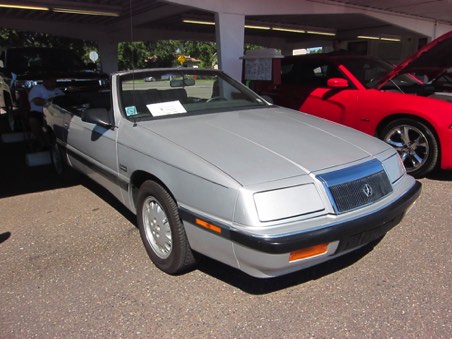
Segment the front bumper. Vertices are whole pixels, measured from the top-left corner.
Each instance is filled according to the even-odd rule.
[[[350,220],[335,223],[331,223],[324,227],[283,235],[259,235],[244,232],[219,223],[214,221],[207,220],[208,223],[218,226],[216,233],[195,224],[198,217],[184,209],[180,209],[180,216],[184,221],[209,233],[209,241],[215,241],[217,245],[227,242],[233,244],[233,252],[236,260],[229,257],[227,261],[221,256],[217,256],[216,259],[231,264],[234,260],[238,264],[233,266],[253,276],[262,278],[278,276],[316,265],[351,251],[382,237],[402,220],[407,211],[414,203],[421,193],[422,184],[416,181],[412,187],[392,203],[372,213]],[[327,252],[316,256],[291,262],[289,262],[290,252],[299,250],[308,247],[325,243],[329,243]],[[201,251],[211,257],[210,251]]]
[[[415,201],[419,196],[421,192],[421,183],[416,181],[412,188],[393,203],[375,212],[354,220],[328,225],[327,227],[284,236],[276,236],[272,237],[264,236],[257,236],[250,234],[241,233],[234,230],[230,230],[230,239],[234,242],[261,252],[276,254],[287,253],[291,251],[323,243],[339,240],[340,244],[337,251],[343,251],[367,243],[380,237],[400,222],[406,211]]]

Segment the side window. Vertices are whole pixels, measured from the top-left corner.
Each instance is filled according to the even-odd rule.
[[[290,63],[286,63],[282,65],[282,82],[285,84],[320,87],[326,86],[327,80],[328,69],[328,65],[324,63],[308,61],[308,62],[299,61],[299,62]]]
[[[84,111],[89,108],[104,108],[107,110],[111,109],[111,91],[104,91],[102,92],[92,92],[70,93],[65,94],[67,95],[58,96],[52,99],[53,104],[61,107],[68,111],[77,116],[81,116]]]
[[[380,66],[382,65],[376,64],[367,63],[363,65],[362,78],[360,79],[365,85],[369,86],[377,80],[383,77],[388,71],[384,68]]]
[[[327,80],[331,78],[345,78],[345,75],[339,70],[337,66],[333,64],[323,66],[325,67],[325,76],[327,79]]]
[[[293,71],[294,67],[294,64],[292,63],[283,63],[281,66],[281,77],[282,83],[287,84],[295,84],[295,72]]]

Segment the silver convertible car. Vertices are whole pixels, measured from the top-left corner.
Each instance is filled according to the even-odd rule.
[[[347,253],[383,237],[389,230],[400,222],[420,194],[421,184],[407,174],[395,150],[385,143],[355,130],[296,111],[275,106],[220,71],[180,68],[174,69],[144,70],[114,73],[111,80],[111,92],[83,93],[70,93],[54,99],[44,110],[52,136],[52,159],[57,173],[64,175],[69,166],[85,174],[105,187],[130,210],[136,214],[141,236],[149,257],[158,268],[170,274],[178,274],[193,268],[199,253],[236,268],[256,277],[274,277],[315,265]]]

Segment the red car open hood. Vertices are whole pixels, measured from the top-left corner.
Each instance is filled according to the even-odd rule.
[[[403,62],[397,66],[382,79],[375,88],[380,89],[384,87],[390,80],[403,73],[414,73],[419,72],[438,75],[443,72],[452,67],[452,31],[451,31],[439,37],[423,47]]]

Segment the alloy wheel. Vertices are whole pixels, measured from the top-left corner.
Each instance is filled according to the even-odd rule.
[[[143,223],[145,234],[148,241],[154,252],[159,258],[164,259],[168,258],[172,250],[172,235],[169,221],[167,216],[161,205],[159,203],[154,197],[150,196],[144,201],[142,213]]]

